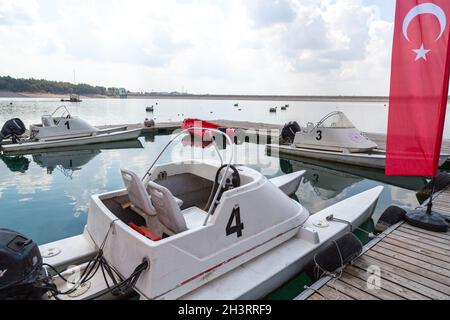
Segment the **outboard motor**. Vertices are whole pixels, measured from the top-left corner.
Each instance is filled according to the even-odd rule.
[[[17,143],[19,139],[19,137],[25,133],[26,129],[24,124],[21,119],[16,118],[7,121],[0,132],[0,142],[4,139],[6,139],[11,138],[13,143]]]
[[[280,144],[291,144],[294,142],[295,136],[297,132],[301,131],[301,129],[299,125],[296,121],[291,121],[293,122],[290,122],[284,126],[281,132],[280,139]]]
[[[41,299],[46,292],[53,286],[51,280],[43,266],[42,258],[37,244],[32,240],[14,231],[4,229],[0,229],[0,300],[34,300]]]

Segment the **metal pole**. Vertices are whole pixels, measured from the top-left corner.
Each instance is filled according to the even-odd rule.
[[[432,207],[433,205],[432,200],[433,202],[433,197],[435,189],[435,177],[432,177],[431,184],[431,191],[430,200],[427,205],[427,209],[426,214],[431,215],[432,211]]]

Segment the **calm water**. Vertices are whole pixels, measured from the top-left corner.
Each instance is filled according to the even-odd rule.
[[[152,117],[161,122],[168,121],[180,121],[187,117],[195,117],[207,120],[212,119],[245,120],[259,122],[282,124],[292,120],[298,121],[300,125],[304,125],[308,122],[316,122],[331,111],[342,110],[362,131],[386,133],[387,117],[387,108],[384,103],[352,103],[330,102],[282,102],[260,101],[225,101],[221,100],[215,101],[193,100],[152,100],[136,99],[132,100],[110,99],[91,99],[78,103],[65,103],[72,113],[88,120],[94,125],[136,123],[141,122],[147,117]],[[0,124],[13,117],[19,116],[27,125],[40,122],[41,115],[50,113],[62,104],[58,99],[16,99],[0,98]],[[278,110],[277,114],[269,114],[269,108],[284,105],[289,103],[290,107],[287,111]],[[156,108],[153,115],[146,113],[145,108],[152,105]],[[238,103],[241,109],[234,107],[234,103]]]
[[[97,146],[80,149],[67,149],[49,153],[40,153],[17,156],[0,156],[0,227],[13,229],[28,235],[41,244],[80,234],[87,220],[89,201],[91,195],[123,188],[119,168],[128,168],[142,176],[172,136],[168,134],[142,136],[138,141]],[[282,123],[295,118],[301,122],[316,121],[323,115],[338,108],[344,111],[361,130],[380,132],[385,131],[386,109],[383,104],[323,103],[290,103],[290,110],[273,115],[268,114],[268,107],[282,103],[260,102],[241,102],[242,112],[233,106],[235,101],[178,101],[163,100],[156,106],[156,101],[134,100],[90,100],[79,104],[69,105],[72,114],[81,116],[93,124],[114,124],[140,122],[146,115],[144,106],[155,105],[156,111],[154,115],[158,121],[171,121],[180,120],[184,117],[216,118]],[[236,163],[246,164],[260,171],[269,178],[300,170],[307,170],[298,192],[294,197],[313,213],[351,196],[379,185],[386,186],[373,216],[374,222],[391,203],[412,209],[419,204],[414,193],[426,183],[422,178],[388,178],[380,171],[356,168],[304,160],[304,162],[265,156],[265,144],[244,143],[234,147]],[[50,112],[61,103],[54,100],[22,100],[0,99],[0,123],[12,117],[21,117],[27,125],[33,122],[38,122],[41,114]],[[207,159],[216,158],[214,147],[196,148],[180,143],[169,149],[162,158],[161,162],[191,157]],[[230,148],[220,151],[224,158],[230,156]],[[299,287],[296,279],[285,286]],[[285,298],[291,295],[282,293]]]

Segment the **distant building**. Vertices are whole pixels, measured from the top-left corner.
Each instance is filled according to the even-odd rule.
[[[125,98],[125,100],[128,96],[128,93],[126,89],[122,88],[120,88],[119,91],[119,97],[121,98]]]

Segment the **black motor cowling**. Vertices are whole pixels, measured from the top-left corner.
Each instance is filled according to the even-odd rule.
[[[15,118],[7,121],[0,132],[0,140],[11,138],[14,144],[15,143],[17,142],[18,138],[26,132],[26,128],[24,124],[21,119],[17,118]]]
[[[48,290],[50,285],[50,279],[42,265],[42,258],[37,244],[32,240],[14,231],[4,229],[0,229],[0,300],[33,300],[40,299]]]
[[[297,132],[301,131],[301,127],[299,125],[296,121],[292,121],[292,122],[287,123],[283,128],[281,132],[280,139],[280,144],[291,144],[294,142],[295,136]]]

